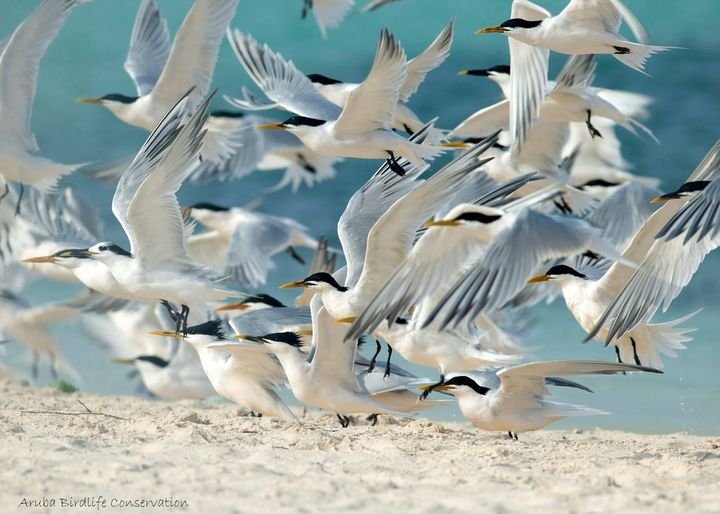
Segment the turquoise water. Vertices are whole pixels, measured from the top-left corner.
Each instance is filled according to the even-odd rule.
[[[351,15],[339,29],[330,31],[327,41],[322,40],[313,20],[300,21],[301,0],[241,0],[233,25],[268,43],[307,72],[318,72],[348,81],[360,81],[370,67],[379,30],[386,25],[400,38],[410,57],[424,48],[451,17],[457,18],[456,39],[451,57],[431,75],[410,104],[423,119],[439,116],[441,126],[449,127],[498,97],[495,87],[482,80],[455,75],[461,69],[507,63],[507,44],[501,36],[473,36],[473,30],[508,19],[510,0],[403,0],[367,15]],[[599,58],[597,85],[648,93],[657,99],[649,125],[663,144],[659,145],[623,134],[626,155],[638,173],[660,176],[668,189],[680,184],[719,136],[717,119],[720,112],[720,34],[716,26],[720,10],[717,0],[672,1],[626,0],[648,29],[655,43],[688,48],[656,56],[647,67],[652,78],[635,73],[608,57]],[[32,125],[44,155],[66,162],[109,160],[135,152],[147,134],[120,122],[102,108],[74,103],[74,98],[116,92],[134,95],[134,88],[122,68],[138,0],[97,0],[77,8],[42,62]],[[720,352],[717,339],[720,254],[710,255],[690,285],[672,306],[669,314],[675,319],[702,306],[706,309],[691,322],[698,329],[695,341],[676,359],[667,359],[665,376],[605,377],[585,380],[597,393],[558,391],[558,398],[613,411],[613,416],[568,422],[563,426],[612,428],[648,432],[687,431],[701,433],[720,433]],[[354,161],[340,165],[337,179],[294,195],[284,190],[268,198],[261,208],[266,212],[294,217],[311,227],[314,233],[335,238],[335,223],[350,196],[376,167],[373,162]],[[542,346],[536,358],[614,359],[614,354],[597,343],[579,344],[584,336],[564,306],[560,303],[535,310],[531,344]],[[115,367],[70,324],[54,330],[66,354],[85,377],[84,390],[107,393],[130,393],[134,387],[125,378],[126,370]],[[281,178],[276,174],[257,174],[231,185],[186,186],[181,192],[181,200],[211,200],[226,204],[244,204]],[[78,176],[67,181],[103,207],[108,237],[122,243],[124,238],[108,209],[113,190]],[[236,94],[248,81],[225,42],[216,70],[215,85],[223,93]],[[9,33],[39,2],[1,0],[0,34]],[[66,286],[43,281],[31,284],[27,296],[38,301],[64,299],[74,290]],[[265,290],[274,294],[277,284],[303,276],[304,270],[283,255]],[[188,0],[157,0],[174,33],[192,3]],[[562,8],[564,0],[546,0],[541,3],[555,12]],[[10,362],[17,362],[19,350],[8,345]],[[458,416],[454,408],[434,414],[441,417]],[[552,59],[552,69],[557,71],[563,59]]]

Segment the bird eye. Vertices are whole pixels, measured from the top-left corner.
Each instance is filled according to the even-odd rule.
[[[99,251],[107,251],[108,247],[106,246],[101,246],[100,248],[99,246]]]

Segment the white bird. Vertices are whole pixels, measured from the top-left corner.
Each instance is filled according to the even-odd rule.
[[[209,230],[188,238],[188,250],[191,256],[245,286],[256,287],[266,282],[268,273],[275,267],[272,258],[282,252],[288,252],[293,259],[304,265],[304,259],[295,251],[295,247],[317,248],[317,241],[309,235],[309,229],[293,219],[264,214],[250,209],[239,207],[222,207],[209,202],[198,202],[185,209],[188,214]]]
[[[391,131],[402,89],[407,79],[407,65],[405,53],[392,35],[386,29],[381,32],[372,68],[363,83],[351,93],[342,109],[322,96],[308,78],[266,45],[262,47],[252,38],[235,29],[229,34],[237,57],[251,78],[272,102],[297,115],[281,123],[259,125],[261,129],[288,130],[314,151],[329,156],[388,160],[397,172],[402,172],[395,158],[402,157],[421,169],[426,161],[443,152],[441,147],[416,144]]]
[[[187,337],[182,337],[172,330],[151,331],[152,334],[167,337],[178,337],[182,344],[188,343],[194,347],[199,356],[204,370],[213,387],[218,394],[250,410],[254,414],[282,417],[287,420],[300,423],[295,415],[273,389],[286,382],[283,371],[278,362],[265,352],[240,344],[226,344],[221,320],[211,320],[199,325],[188,327]]]
[[[308,405],[335,412],[344,428],[349,424],[348,414],[357,413],[375,414],[382,413],[401,415],[406,414],[394,410],[373,399],[368,391],[359,384],[355,372],[355,358],[357,341],[344,342],[345,328],[335,321],[323,306],[318,313],[313,332],[314,351],[309,361],[298,349],[301,344],[299,337],[291,333],[267,334],[263,337],[240,335],[235,337],[259,344],[265,351],[272,352],[279,360],[284,370],[293,393],[298,400]],[[226,350],[233,345],[216,346],[212,347]]]
[[[407,102],[416,92],[428,74],[443,63],[449,55],[453,39],[454,22],[452,20],[438,35],[424,51],[407,63],[407,77],[400,91],[399,98],[391,128],[413,134],[422,128],[424,124],[412,110],[407,106]],[[349,96],[361,85],[356,83],[349,83],[334,79],[321,74],[313,73],[307,75],[319,93],[328,100],[342,109],[347,103]],[[244,100],[226,97],[229,102],[237,107],[249,110],[262,110],[282,108],[278,103],[261,104],[249,90],[243,88]],[[249,37],[242,38],[236,37],[230,37],[229,39],[239,59],[243,59],[253,51],[253,47],[258,45]],[[445,139],[444,131],[434,128],[429,139],[433,144]]]
[[[187,328],[187,321],[192,305],[196,307],[208,301],[215,301],[239,294],[222,285],[214,272],[191,258],[187,251],[185,228],[176,193],[191,170],[201,148],[203,135],[202,127],[207,117],[206,109],[211,97],[207,98],[185,123],[183,119],[185,96],[167,115],[141,148],[133,162],[120,179],[113,198],[112,210],[130,240],[130,253],[111,242],[98,243],[87,250],[87,255],[107,266],[115,279],[125,290],[146,300],[165,300],[183,307],[177,322],[179,327]]]
[[[136,85],[137,97],[112,92],[99,98],[79,98],[78,102],[102,105],[125,123],[151,131],[158,125],[165,115],[188,90],[194,88],[188,100],[190,108],[195,109],[208,94],[223,35],[235,12],[238,0],[196,0],[183,22],[171,46],[166,22],[161,16],[155,0],[143,0],[136,16],[129,48],[124,67]],[[232,156],[236,151],[231,132],[222,124],[210,119],[207,126],[206,144],[202,152],[203,160],[220,164]]]
[[[575,375],[602,375],[622,373],[630,371],[662,372],[656,369],[627,364],[592,361],[549,361],[524,364],[498,370],[468,374],[454,374],[442,385],[434,388],[438,391],[445,391],[456,397],[461,412],[472,424],[486,431],[495,432],[507,432],[510,438],[518,439],[517,433],[539,430],[551,423],[570,416],[600,415],[609,413],[582,406],[556,402],[547,399],[549,395],[547,378],[554,376]]]
[[[692,339],[685,335],[693,329],[675,327],[694,314],[662,324],[650,324],[651,320],[661,305],[665,311],[690,280],[707,254],[720,246],[720,239],[713,227],[713,209],[705,210],[702,195],[710,187],[706,185],[702,194],[696,196],[690,191],[673,193],[657,199],[667,203],[652,215],[637,231],[624,251],[624,257],[640,264],[636,270],[616,263],[600,278],[595,280],[574,269],[550,270],[535,280],[549,280],[560,287],[567,304],[577,321],[588,334],[588,339],[595,338],[619,348],[618,359],[648,364],[661,369],[663,365],[658,352],[675,357],[675,350],[684,348],[684,343]],[[720,141],[710,151],[690,176],[688,184],[700,184],[717,177],[720,168]],[[674,223],[681,219],[689,223],[679,225],[680,229],[674,232]],[[688,218],[682,215],[689,213],[696,215]],[[687,232],[687,238],[678,237]]]
[[[74,7],[88,0],[44,0],[30,16],[21,23],[9,38],[0,43],[0,174],[5,182],[4,198],[8,192],[8,181],[21,183],[20,197],[22,197],[22,185],[27,184],[44,191],[52,189],[62,177],[82,166],[60,164],[36,154],[39,149],[30,125],[32,106],[36,90],[40,61],[50,44],[57,35]]]

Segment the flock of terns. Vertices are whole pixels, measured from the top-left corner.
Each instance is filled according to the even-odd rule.
[[[720,143],[716,144],[679,189],[663,195],[655,179],[633,175],[622,155],[616,129],[654,138],[642,122],[652,100],[641,94],[593,87],[596,54],[609,54],[639,73],[649,57],[670,47],[649,46],[643,26],[619,0],[572,0],[557,16],[526,0],[513,0],[510,20],[477,32],[507,35],[511,64],[460,73],[488,78],[498,84],[504,99],[474,113],[452,130],[439,129],[436,120],[422,121],[408,104],[427,76],[449,56],[454,34],[451,21],[423,52],[410,59],[390,31],[382,29],[370,71],[361,83],[346,83],[317,73],[306,75],[271,47],[230,26],[239,0],[196,0],[173,41],[155,0],[141,0],[124,67],[137,85],[136,95],[112,93],[79,101],[104,106],[120,120],[151,133],[135,155],[107,165],[62,165],[39,156],[30,121],[40,59],[74,8],[87,0],[44,0],[2,44],[0,59],[0,170],[5,188],[0,204],[3,289],[0,295],[0,329],[4,340],[22,341],[34,355],[33,372],[37,376],[39,357],[49,356],[52,373],[79,380],[45,326],[77,315],[84,330],[118,361],[134,365],[149,393],[165,399],[224,397],[257,414],[301,422],[277,392],[287,387],[302,404],[334,412],[344,427],[354,414],[406,416],[456,399],[463,414],[480,429],[510,434],[535,430],[564,417],[602,413],[594,409],[550,401],[548,386],[588,388],[563,376],[661,371],[663,355],[674,356],[690,339],[685,323],[693,314],[665,323],[651,322],[660,305],[666,310],[689,281],[705,256],[720,244]],[[334,177],[334,165],[347,158],[380,161],[380,166],[351,197],[337,225],[340,249],[314,237],[299,221],[264,214],[251,207],[223,207],[203,200],[181,209],[176,194],[186,180],[236,180],[259,168],[286,170],[279,187],[297,188]],[[615,349],[609,361],[520,362],[529,350],[521,343],[517,328],[533,305],[556,299],[559,293],[587,336]],[[129,247],[103,240],[96,206],[57,183],[73,171],[117,183],[111,209],[127,236]],[[224,97],[236,110],[209,111],[214,66],[224,37],[257,90],[243,88],[237,97]],[[292,307],[259,290],[267,281],[276,254],[287,252],[304,265],[298,246],[315,250],[307,277],[281,286],[301,290]],[[39,278],[84,284],[88,291],[62,303],[30,307],[19,297],[25,282]],[[304,0],[303,9],[314,11],[322,27],[336,25],[353,1]],[[437,371],[438,379],[418,377],[391,363],[394,351],[411,363]],[[555,81],[548,80],[549,51],[570,55]],[[627,41],[618,31],[624,19],[638,42]],[[371,360],[357,352],[368,341],[375,343]],[[443,153],[454,154],[443,165],[433,162]],[[389,358],[377,361],[384,340]]]

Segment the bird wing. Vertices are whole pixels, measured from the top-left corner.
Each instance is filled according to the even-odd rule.
[[[207,97],[186,123],[181,122],[189,92],[174,106],[151,134],[126,172],[121,176],[113,198],[112,207],[113,213],[123,227],[130,242],[132,254],[146,264],[153,265],[171,260],[187,260],[187,255],[183,220],[176,196],[177,191],[188,174],[202,147],[202,127],[207,118],[206,108],[212,96]]]
[[[18,26],[6,44],[0,56],[0,135],[5,145],[16,145],[28,151],[37,151],[37,144],[30,126],[33,100],[35,95],[40,61],[48,47],[64,24],[73,7],[86,0],[44,0],[29,17]]]
[[[225,267],[225,259],[229,242],[226,236],[216,231],[210,231],[191,235],[187,240],[187,250],[189,254],[193,259],[210,267],[218,272],[222,272]]]
[[[226,258],[226,273],[239,283],[255,287],[265,283],[268,273],[274,266],[271,256],[290,243],[290,229],[282,221],[269,217],[250,216],[249,218],[236,226],[229,243]]]
[[[463,121],[451,131],[450,137],[470,138],[485,137],[499,130],[507,130],[509,125],[510,107],[510,100],[501,100],[500,102],[484,108],[476,112]]]
[[[170,36],[166,21],[161,15],[155,0],[143,0],[136,16],[134,24],[127,56],[124,65],[125,69],[135,83],[138,96],[143,96],[151,92],[161,74],[170,54],[171,46]]]
[[[405,82],[402,87],[399,94],[399,100],[404,103],[408,101],[411,96],[415,94],[420,85],[425,79],[428,73],[441,65],[449,55],[453,40],[454,24],[454,20],[451,20],[430,45],[421,54],[407,62],[407,74]]]
[[[263,348],[259,348],[254,345],[250,345],[238,342],[223,341],[207,345],[207,348],[225,352],[231,355],[233,359],[232,363],[232,367],[235,372],[241,372],[245,377],[251,378],[267,387],[275,387],[283,384],[287,381],[286,376],[277,358],[270,354]]]
[[[572,0],[558,16],[562,16],[571,23],[575,25],[581,25],[587,29],[614,34],[618,34],[622,20],[627,23],[636,39],[641,43],[647,43],[649,39],[648,33],[631,11],[619,0]]]
[[[489,138],[456,158],[427,180],[419,185],[393,204],[373,226],[368,235],[367,246],[362,272],[354,288],[354,295],[369,300],[375,296],[395,270],[411,252],[417,229],[443,206],[447,198],[455,195],[465,186],[467,177],[488,161],[477,158],[495,142],[496,138]]]
[[[151,93],[152,102],[162,106],[173,105],[188,89],[193,88],[192,105],[197,105],[208,92],[212,78],[220,44],[224,33],[234,15],[238,0],[196,0],[177,33],[165,65]]]
[[[62,195],[47,193],[32,188],[27,194],[27,201],[23,205],[23,217],[47,237],[58,243],[62,243],[65,248],[72,247],[86,247],[98,240],[99,213],[76,198],[69,187]]]
[[[549,51],[523,43],[513,38],[508,38],[511,64],[510,109],[510,131],[514,145],[520,150],[533,121],[538,115],[546,92],[549,55]],[[512,17],[525,19],[532,21],[545,19],[551,15],[548,11],[526,0],[514,0],[512,7]]]
[[[286,110],[304,116],[324,120],[336,120],[340,115],[341,109],[321,95],[309,79],[295,67],[292,61],[286,61],[280,54],[276,53],[266,45],[260,46],[254,38],[236,29],[228,32],[227,36],[231,46],[237,58],[250,77],[269,99]]]
[[[323,306],[318,312],[313,327],[313,339],[314,355],[311,361],[309,373],[309,379],[315,383],[336,384],[340,387],[357,391],[359,387],[354,371],[354,363],[357,346],[357,340],[349,341],[344,341],[347,330],[345,326],[335,321]]]
[[[521,171],[530,170],[540,172],[547,176],[555,177],[562,180],[560,166],[562,160],[562,153],[568,140],[570,132],[569,123],[538,120],[529,128],[524,144],[519,148],[513,146],[511,153],[514,166]]]
[[[657,208],[657,204],[652,204],[651,200],[663,194],[658,190],[635,182],[628,182],[620,186],[589,215],[585,219],[592,225],[602,229],[604,237],[619,248],[624,248],[639,228],[647,221]]]
[[[336,28],[344,19],[354,4],[354,0],[312,0],[312,9],[318,26],[324,39],[326,36],[327,28]]]
[[[392,34],[384,28],[381,32],[372,68],[364,81],[350,93],[342,112],[338,118],[335,127],[338,133],[346,135],[361,133],[389,127],[393,123],[401,89],[407,78],[407,65],[405,52]]]
[[[393,172],[387,162],[383,164],[358,191],[353,194],[338,222],[337,230],[347,265],[347,275],[345,283],[348,287],[354,286],[361,274],[366,254],[368,235],[373,226],[392,205],[414,188],[421,172],[411,166],[409,162],[399,158],[399,164],[406,170],[403,176]],[[411,141],[420,144],[425,140],[430,132],[430,123],[410,137]]]
[[[552,91],[584,89],[591,86],[595,77],[596,63],[594,55],[573,55],[568,58],[555,80],[555,87]]]
[[[309,308],[280,307],[256,310],[243,313],[229,320],[230,325],[236,334],[260,336],[272,333],[285,332],[300,326],[312,326],[312,320]]]
[[[548,260],[580,253],[596,245],[602,247],[602,252],[612,253],[611,245],[600,240],[598,231],[582,221],[563,217],[551,216],[525,208],[517,217],[513,224],[496,236],[483,257],[475,264],[453,285],[424,322],[424,326],[429,325],[444,310],[445,315],[439,328],[444,328],[453,321],[456,327],[463,319],[476,317],[482,312],[489,312],[500,308],[522,290],[538,264]]]

